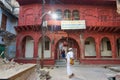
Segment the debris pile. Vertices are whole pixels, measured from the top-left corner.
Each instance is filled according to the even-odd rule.
[[[5,58],[3,59],[4,58],[0,58],[0,71],[4,71],[12,68],[18,67],[20,64],[17,63],[13,60],[15,59],[11,59],[10,61]]]

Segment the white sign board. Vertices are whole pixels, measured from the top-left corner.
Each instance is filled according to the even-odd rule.
[[[85,20],[64,20],[66,21],[61,21],[61,29],[65,30],[76,29],[86,29],[86,27]]]

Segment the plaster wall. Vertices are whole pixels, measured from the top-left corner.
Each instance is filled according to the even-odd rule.
[[[13,58],[15,58],[16,52],[16,42],[11,42],[8,46],[6,52],[7,50],[7,53],[10,59]]]
[[[14,19],[10,17],[9,16],[7,20],[6,31],[7,31],[11,33],[16,34],[16,32],[14,28],[16,25],[17,27],[17,19]]]

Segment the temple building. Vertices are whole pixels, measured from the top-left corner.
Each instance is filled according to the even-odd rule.
[[[61,58],[61,54],[62,50],[65,50],[65,55],[67,52],[68,48],[73,48],[73,50],[75,54],[75,60],[81,62],[79,63],[88,64],[119,64],[120,62],[120,16],[117,12],[116,0],[63,0],[16,0],[20,3],[20,8],[18,26],[14,26],[17,33],[16,44],[16,61],[18,62],[31,63],[36,63],[36,59],[39,58],[41,59],[39,60],[43,60],[45,65],[54,65],[56,60],[59,60],[63,58]],[[51,16],[54,12],[57,16],[55,19]]]

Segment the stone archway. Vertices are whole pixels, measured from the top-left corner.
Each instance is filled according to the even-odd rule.
[[[69,47],[73,48],[74,54],[75,54],[74,57],[75,55],[75,60],[79,60],[80,56],[80,49],[78,44],[76,40],[72,38],[68,37],[70,38],[66,37],[62,37],[57,43],[55,47],[55,59],[57,60],[61,59],[61,50],[65,49],[63,50],[65,50],[65,55],[67,52],[68,48],[71,48]]]

